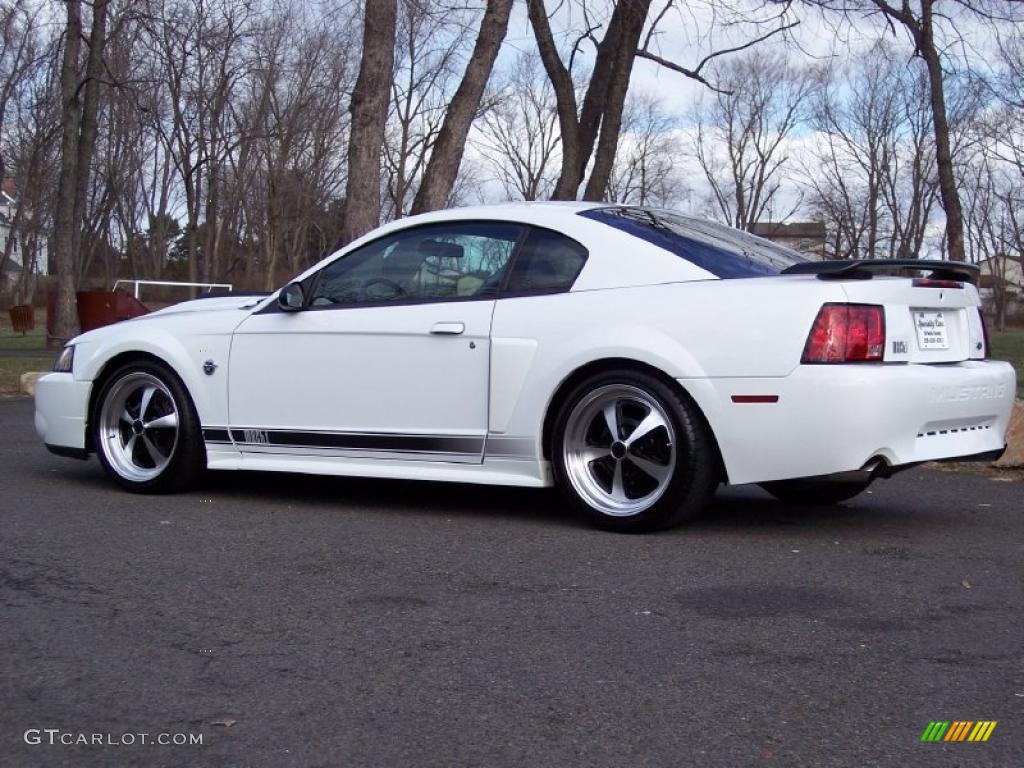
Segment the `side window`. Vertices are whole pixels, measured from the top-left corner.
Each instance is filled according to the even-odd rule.
[[[317,279],[310,302],[313,307],[391,302],[413,302],[494,296],[505,274],[505,270],[522,232],[522,226],[501,222],[462,222],[424,226],[402,231],[370,243],[338,259],[323,269]]]
[[[533,228],[529,233],[515,260],[506,289],[510,294],[556,292],[569,290],[579,274],[587,257],[587,251],[582,245],[561,234],[548,230]]]

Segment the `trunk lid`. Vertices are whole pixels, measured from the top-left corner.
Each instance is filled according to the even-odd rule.
[[[925,364],[953,363],[984,357],[984,336],[978,309],[980,302],[976,287],[968,282],[959,283],[960,287],[935,287],[916,285],[913,278],[875,276],[870,279],[838,280],[851,303],[883,305],[885,311],[886,335],[885,362],[905,362]]]

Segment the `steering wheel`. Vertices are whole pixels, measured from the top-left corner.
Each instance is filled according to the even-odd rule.
[[[402,297],[407,294],[405,288],[395,281],[387,278],[377,277],[369,280],[364,283],[362,287],[362,291],[364,298],[369,298],[385,300],[389,300]],[[371,286],[380,284],[392,289],[392,296],[387,296],[373,295],[370,290]]]

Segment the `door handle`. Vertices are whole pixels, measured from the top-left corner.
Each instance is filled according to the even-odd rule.
[[[461,335],[465,330],[465,325],[461,322],[438,322],[433,325],[430,332],[437,335]]]

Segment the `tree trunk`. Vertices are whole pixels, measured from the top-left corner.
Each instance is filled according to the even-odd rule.
[[[48,335],[47,346],[58,346],[78,333],[75,294],[75,264],[73,246],[76,226],[75,213],[79,129],[82,110],[78,92],[79,79],[78,68],[82,31],[80,0],[65,0],[67,18],[60,79],[62,110],[62,134],[53,244],[53,258],[56,274],[56,301],[53,334],[53,340]]]
[[[385,132],[394,64],[397,0],[367,0],[365,12],[362,50],[359,74],[354,87],[350,105],[351,125],[348,152],[348,169],[341,239],[343,243],[351,242],[378,225],[380,213],[381,156]]]
[[[944,91],[944,79],[939,52],[935,42],[932,12],[933,0],[923,0],[920,33],[918,41],[919,52],[927,66],[930,90],[930,101],[936,144],[936,158],[941,198],[946,217],[946,239],[950,260],[965,261],[965,255],[962,209],[954,172]]]
[[[598,46],[590,79],[578,117],[575,89],[571,76],[560,58],[549,24],[543,0],[528,0],[529,16],[544,66],[555,91],[561,134],[562,167],[560,175],[552,196],[556,200],[572,200],[576,198],[600,134],[599,158],[595,164],[597,177],[585,190],[586,199],[601,199],[608,182],[621,129],[623,107],[638,43],[652,0],[617,0],[605,33]]]
[[[87,59],[81,120],[81,128],[78,140],[74,206],[74,226],[72,236],[72,254],[75,261],[80,259],[83,224],[89,188],[90,174],[97,133],[100,85],[105,64],[103,56],[106,39],[106,25],[109,0],[96,0],[93,6],[93,18],[89,41],[89,51]]]
[[[574,83],[569,72],[562,62],[550,28],[543,0],[528,0],[528,14],[535,36],[543,65],[555,92],[561,140],[561,172],[552,196],[553,200],[574,200],[581,178],[579,168],[586,165],[586,160],[580,161],[579,133],[580,123],[578,117]]]
[[[186,183],[186,199],[187,229],[186,236],[187,252],[188,282],[195,283],[199,280],[198,261],[199,257],[198,238],[199,202],[201,198],[201,172],[196,170]],[[188,289],[189,298],[197,298],[197,289],[193,286]]]
[[[470,127],[478,109],[496,58],[507,31],[512,0],[488,0],[474,49],[461,82],[451,101],[436,140],[420,186],[413,203],[411,213],[415,214],[442,208],[447,204],[457,177]]]
[[[601,201],[604,197],[613,168],[620,135],[624,106],[632,70],[641,33],[649,11],[651,0],[632,0],[618,4],[616,11],[623,9],[622,20],[615,32],[613,43],[614,50],[604,97],[599,140],[593,169],[584,193],[584,200]],[[593,147],[593,137],[589,138],[589,147]],[[584,118],[588,105],[584,102]],[[580,178],[584,175],[581,168]],[[613,33],[610,27],[609,36]]]

